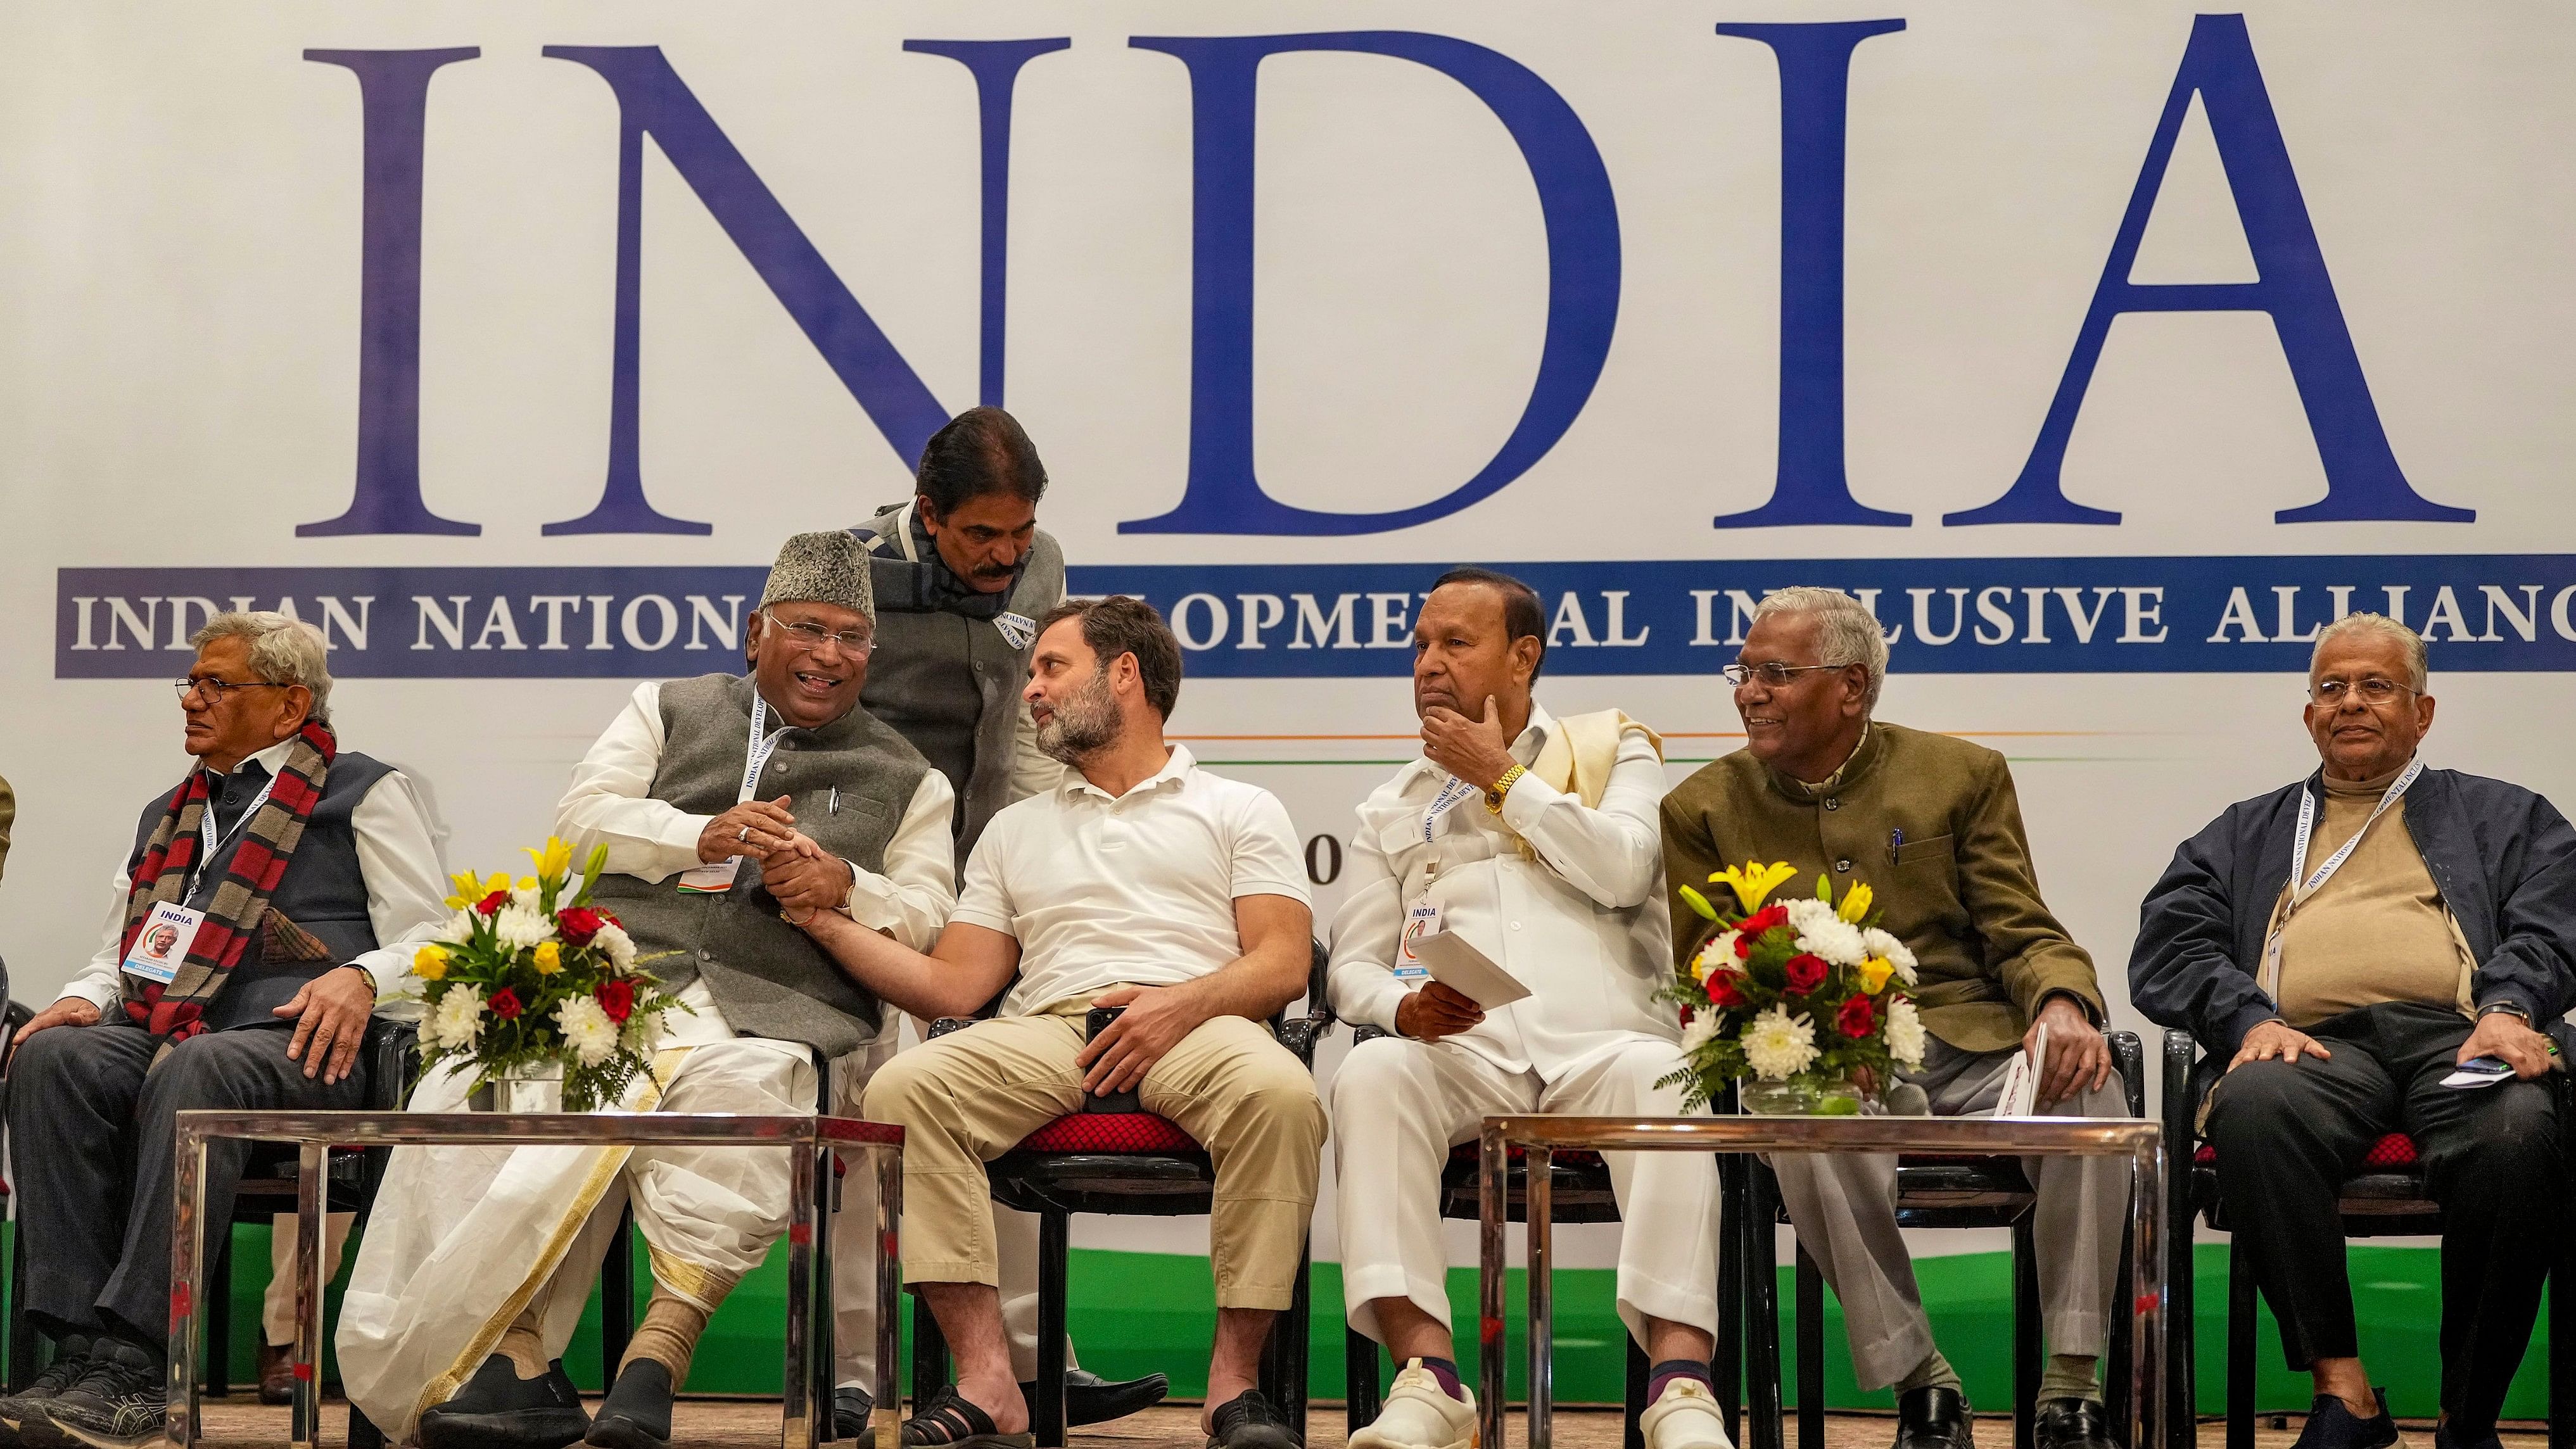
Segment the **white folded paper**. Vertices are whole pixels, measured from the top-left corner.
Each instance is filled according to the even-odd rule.
[[[1432,978],[1474,1001],[1481,1010],[1491,1011],[1531,995],[1526,987],[1463,937],[1444,930],[1417,937],[1410,943],[1414,955],[1428,968]]]

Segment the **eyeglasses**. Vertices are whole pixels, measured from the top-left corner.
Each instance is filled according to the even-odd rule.
[[[2381,705],[2394,701],[2400,694],[2412,695],[2419,692],[2384,678],[2372,676],[2351,685],[2340,679],[2326,680],[2310,686],[2309,695],[2314,702],[2331,707],[2339,706],[2347,699],[2356,695],[2368,705]]]
[[[212,703],[221,704],[233,691],[255,688],[285,688],[290,686],[282,683],[261,681],[245,682],[228,681],[218,678],[188,676],[171,681],[182,702],[202,688],[209,692],[208,697]]]
[[[835,642],[845,652],[863,660],[872,653],[874,646],[872,633],[858,630],[831,631],[816,623],[777,620],[773,614],[772,622],[788,633],[791,644],[808,651],[819,650],[827,640]]]
[[[1834,664],[1792,666],[1772,661],[1750,666],[1739,663],[1723,666],[1721,673],[1731,685],[1739,687],[1757,680],[1768,688],[1785,688],[1796,674],[1813,671],[1840,669],[1849,666]]]

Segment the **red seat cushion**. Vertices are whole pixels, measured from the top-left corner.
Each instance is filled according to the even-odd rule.
[[[2418,1160],[2418,1150],[2411,1137],[2402,1133],[2389,1133],[2380,1138],[2363,1154],[2360,1165],[2368,1169],[2384,1171],[2413,1166]],[[2217,1158],[2215,1148],[2205,1143],[2196,1148],[2193,1161],[2200,1166],[2213,1166]]]
[[[1076,1113],[1060,1118],[1029,1135],[1014,1150],[1028,1152],[1134,1154],[1169,1153],[1196,1153],[1203,1150],[1195,1140],[1168,1119],[1148,1113]]]

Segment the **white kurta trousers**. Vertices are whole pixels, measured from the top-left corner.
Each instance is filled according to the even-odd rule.
[[[1444,1324],[1451,1321],[1446,1253],[1438,1203],[1440,1176],[1453,1146],[1474,1140],[1485,1115],[1538,1112],[1590,1115],[1679,1114],[1681,1089],[1653,1085],[1682,1065],[1678,1045],[1650,1035],[1621,1033],[1570,1063],[1550,1082],[1534,1072],[1506,1072],[1464,1046],[1387,1037],[1361,1044],[1345,1058],[1333,1080],[1332,1121],[1343,1273],[1350,1325],[1383,1342],[1371,1303],[1384,1298],[1404,1297]],[[1715,1332],[1717,1321],[1716,1276],[1719,1188],[1714,1156],[1693,1152],[1604,1153],[1623,1221],[1616,1287],[1618,1313],[1642,1346],[1646,1316]]]

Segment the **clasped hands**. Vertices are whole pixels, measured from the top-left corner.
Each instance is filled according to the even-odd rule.
[[[856,880],[850,864],[826,851],[798,829],[790,809],[791,797],[782,796],[775,801],[746,801],[714,817],[702,832],[696,849],[701,863],[716,864],[736,856],[753,857],[761,862],[762,886],[779,902],[783,916],[793,924],[803,925],[821,911],[838,909],[848,898]]]

